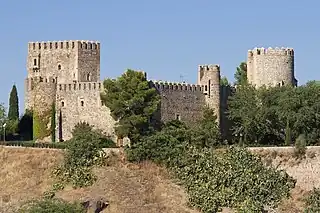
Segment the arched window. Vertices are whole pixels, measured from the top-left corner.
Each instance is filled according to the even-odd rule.
[[[81,101],[81,106],[84,106],[84,101]]]
[[[58,70],[61,70],[61,65],[59,63],[58,68]]]
[[[62,101],[61,104],[62,107],[66,106],[65,105],[64,101]]]
[[[38,65],[37,64],[37,59],[34,59],[34,66]]]
[[[91,74],[89,72],[87,75],[87,81],[91,81]]]

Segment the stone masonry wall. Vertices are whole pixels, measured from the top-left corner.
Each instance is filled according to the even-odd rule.
[[[100,44],[98,43],[92,43],[84,42],[79,44],[81,48],[78,49],[78,78],[80,82],[96,82],[100,81]]]
[[[110,110],[105,106],[103,106],[100,97],[100,93],[102,90],[102,83],[96,83],[91,82],[87,83],[65,84],[59,84],[57,89],[56,104],[57,116],[58,118],[61,110],[62,118],[62,139],[67,140],[71,138],[71,134],[74,127],[77,123],[83,121],[87,122],[92,125],[97,129],[101,130],[107,135],[114,136],[114,127],[115,123],[114,119],[110,116]],[[56,135],[59,136],[59,122],[57,122]]]
[[[294,50],[290,48],[276,48],[274,49],[270,48],[266,49],[262,48],[257,48],[248,51],[248,57],[247,62],[248,66],[247,73],[249,83],[250,83],[259,87],[263,85],[270,86],[280,86],[289,84],[290,85],[295,85],[294,68]]]
[[[163,83],[153,82],[153,86],[157,89],[161,97],[160,112],[160,118],[162,122],[167,122],[171,120],[175,120],[177,119],[187,123],[187,124],[191,124],[201,118],[201,114],[205,103],[205,97],[203,93],[200,85],[187,85],[168,83]]]

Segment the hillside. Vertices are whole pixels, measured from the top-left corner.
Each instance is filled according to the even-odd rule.
[[[116,159],[110,166],[97,169],[98,181],[91,187],[79,190],[67,189],[56,195],[67,200],[80,200],[93,199],[98,197],[102,197],[109,201],[110,205],[104,212],[113,213],[133,213],[137,212],[150,213],[160,212],[177,213],[197,213],[187,208],[186,197],[184,191],[169,180],[168,176],[164,170],[150,163],[146,163],[137,165],[127,163],[123,163]],[[9,212],[16,206],[22,202],[29,199],[39,197],[49,187],[51,182],[50,176],[50,170],[61,158],[61,152],[58,150],[54,150],[23,148],[8,148],[0,147],[0,154],[1,167],[0,174],[0,197],[1,199],[0,212]]]
[[[135,164],[124,162],[117,158],[113,158],[110,162],[110,165],[96,170],[98,177],[98,181],[92,186],[86,189],[76,190],[68,188],[56,195],[59,197],[68,200],[68,201],[94,199],[98,197],[102,197],[109,201],[110,205],[104,212],[115,213],[135,213],[137,212],[148,213],[164,212],[169,213],[199,213],[188,208],[186,195],[182,189],[171,181],[165,170],[151,163]],[[9,212],[22,202],[32,198],[39,197],[50,186],[51,180],[49,176],[51,168],[61,159],[61,151],[57,150],[7,147],[0,147],[0,159],[1,163],[0,178],[0,212]],[[280,207],[278,212],[301,212],[301,208],[302,204],[301,200],[307,192],[315,186],[320,187],[320,169],[319,163],[320,159],[320,148],[312,148],[307,151],[307,158],[300,160],[295,160],[292,156],[293,149],[279,148],[254,148],[252,151],[262,156],[267,164],[272,164],[284,169],[297,180],[297,185],[292,194],[292,198],[285,201]]]

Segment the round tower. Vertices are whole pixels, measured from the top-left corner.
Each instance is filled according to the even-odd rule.
[[[269,49],[261,48],[257,48],[248,51],[247,60],[247,74],[248,82],[253,85],[259,87],[263,85],[270,86],[276,86],[291,85],[296,86],[297,82],[294,76],[294,50],[291,48],[267,48]]]
[[[217,121],[219,125],[220,123],[220,105],[221,101],[220,94],[220,66],[217,64],[212,64],[208,65],[199,65],[198,70],[198,85],[201,85],[203,93],[204,93],[206,98],[205,99],[208,106],[215,111],[217,117]]]

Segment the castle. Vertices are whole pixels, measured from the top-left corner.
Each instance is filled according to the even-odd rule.
[[[78,122],[85,121],[99,129],[105,134],[111,136],[115,139],[114,128],[116,121],[111,117],[109,109],[101,103],[100,95],[103,90],[103,83],[100,79],[100,42],[72,40],[68,41],[29,42],[28,46],[27,67],[28,74],[25,83],[25,109],[32,109],[34,120],[34,134],[38,140],[50,141],[52,117],[56,124],[55,130],[56,140],[61,141],[70,139],[72,130]],[[160,110],[158,114],[161,121],[167,121],[177,119],[190,124],[200,118],[202,108],[206,105],[215,110],[219,124],[221,120],[221,108],[225,108],[226,91],[220,84],[220,65],[199,65],[198,70],[198,77],[197,84],[173,83],[150,81],[150,86],[156,88],[161,98]],[[294,76],[294,50],[289,48],[271,49],[256,48],[248,51],[247,66],[248,81],[256,86],[267,85],[273,86],[291,84],[296,86],[297,82]]]

